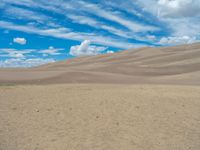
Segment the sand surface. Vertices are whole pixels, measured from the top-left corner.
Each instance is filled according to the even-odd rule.
[[[69,84],[57,85],[42,85],[0,86],[0,150],[200,150],[200,86],[195,86],[145,85],[100,85],[92,84]]]
[[[171,47],[149,48],[132,49],[112,54],[107,54],[101,55],[76,58],[32,68],[28,69],[0,69],[0,84],[47,84],[70,83],[93,83],[98,84],[102,83],[107,84],[153,84],[196,85],[200,85],[200,43],[196,43],[189,45],[183,45]]]
[[[200,150],[200,42],[196,44],[157,48],[143,48],[102,55],[77,58],[36,67],[34,68],[0,69],[0,150]]]

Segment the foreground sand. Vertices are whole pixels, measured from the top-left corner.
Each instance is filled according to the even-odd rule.
[[[200,150],[200,87],[198,86],[140,85],[93,85],[87,84],[83,85],[76,84],[72,85],[65,85],[11,86],[0,86],[0,150],[190,150]]]

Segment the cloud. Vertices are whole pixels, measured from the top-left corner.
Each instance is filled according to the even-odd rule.
[[[112,26],[107,25],[97,20],[96,19],[81,15],[77,15],[69,14],[67,17],[71,19],[72,21],[76,23],[88,25],[94,28],[104,30],[109,32],[115,35],[122,37],[128,38],[132,38],[137,37],[133,34],[131,34],[131,33],[124,30],[119,29]]]
[[[14,23],[4,21],[0,21],[0,27],[3,28],[13,30],[20,31],[28,33],[32,33],[45,36],[49,36],[57,38],[74,40],[81,41],[88,39],[94,43],[103,45],[126,49],[130,48],[139,47],[143,46],[144,45],[130,43],[125,40],[121,39],[118,39],[106,36],[98,35],[93,33],[75,32],[70,31],[70,29],[66,28],[55,28],[45,29],[32,26],[22,25],[12,24]]]
[[[111,54],[115,52],[111,50],[109,50],[105,52],[108,54]]]
[[[31,7],[32,5],[32,7],[36,5],[36,3],[31,0],[20,0],[16,1],[10,0],[1,0],[1,3],[7,6],[9,4],[20,5],[28,7]]]
[[[159,18],[165,19],[166,18],[180,18],[191,17],[195,17],[200,16],[200,0],[147,0],[149,1],[143,0],[137,0],[138,3],[140,7],[143,7],[143,10],[147,11],[151,13]]]
[[[96,55],[100,53],[105,50],[106,50],[106,47],[94,46],[93,44],[91,47],[90,43],[91,45],[91,41],[87,40],[83,41],[80,45],[72,46],[70,49],[70,54],[74,56],[85,56],[92,55]]]
[[[133,18],[132,19],[125,17],[124,10],[121,12],[114,11],[109,8],[107,4],[105,8],[101,3],[97,4],[80,0],[74,1],[68,1],[66,2],[57,0],[55,1],[41,1],[35,2],[31,0],[22,0],[18,1],[6,0],[2,0],[2,3],[6,3],[6,7],[4,9],[4,16],[6,13],[10,21],[14,18],[25,21],[33,21],[31,22],[27,22],[26,26],[29,26],[31,24],[35,24],[34,28],[37,26],[41,30],[46,30],[43,32],[36,32],[41,35],[50,36],[54,36],[50,34],[55,34],[54,37],[61,38],[70,39],[80,41],[87,39],[91,40],[94,44],[100,44],[113,47],[126,49],[130,48],[137,47],[137,45],[132,43],[128,43],[126,39],[135,39],[139,41],[140,39],[142,43],[145,39],[138,35],[134,34],[136,32],[143,32],[159,30],[159,27],[151,25],[137,21]],[[65,28],[69,25],[64,21],[58,21],[56,17],[44,12],[51,12],[63,17],[69,18],[80,25],[86,24],[90,26],[90,28],[94,28],[98,30],[102,30],[107,31],[109,35],[105,35],[102,31],[91,34],[86,33],[82,32],[75,32],[74,29],[70,29],[73,33],[70,32],[67,36],[65,32],[62,33],[62,35],[59,33],[45,33],[57,30],[59,29],[55,27]],[[118,26],[111,26],[109,22],[112,22]],[[24,32],[31,31],[32,29],[22,31]],[[13,30],[18,30],[21,28],[15,28],[15,26]],[[40,9],[46,11],[35,11]],[[99,18],[103,18],[104,19],[100,21]],[[5,25],[0,27],[5,28]],[[18,26],[25,26],[22,24]],[[74,37],[67,37],[71,35]],[[77,6],[79,9],[77,12]],[[53,26],[53,29],[49,28]],[[83,35],[84,37],[80,39]]]
[[[13,42],[23,45],[25,45],[27,41],[26,40],[25,38],[21,38],[17,37],[18,38],[14,38],[13,41]]]
[[[153,21],[148,17],[144,17],[143,12],[139,12],[136,6],[137,2],[136,3],[129,0],[125,2],[121,0],[117,3],[114,1],[95,3],[87,1],[80,0],[63,2],[58,0],[49,2],[50,1],[42,1],[34,2],[31,0],[22,0],[18,1],[6,0],[2,1],[7,4],[6,11],[4,12],[8,12],[11,17],[20,18],[23,20],[31,19],[34,22],[29,22],[25,25],[21,24],[19,25],[12,23],[18,27],[13,29],[22,31],[22,28],[18,28],[19,26],[27,26],[31,29],[23,31],[26,32],[33,32],[42,35],[79,41],[83,41],[84,39],[88,39],[95,44],[97,44],[119,48],[124,49],[146,46],[145,42],[151,42],[144,36],[138,33],[143,32],[154,31],[160,30],[160,28],[153,23],[149,24],[147,19]],[[84,31],[77,32],[72,26],[67,26],[72,22],[77,24],[83,29],[87,29],[86,27],[82,28],[83,25],[87,25],[90,26],[88,31],[94,31],[88,33]],[[58,20],[54,15],[43,12],[51,12],[64,18],[65,16],[67,20],[72,19],[67,25],[65,21]],[[135,14],[140,17],[142,16],[147,20],[141,22],[135,18]],[[67,32],[59,31],[58,27],[68,29],[68,27],[72,28]],[[111,2],[116,5],[106,5]],[[129,6],[129,10],[127,11],[125,6]],[[130,13],[128,13],[130,9],[135,10]],[[44,11],[36,11],[39,9],[46,10]],[[39,20],[41,24],[36,24]],[[80,9],[77,12],[77,6]],[[31,30],[34,28],[39,30]],[[126,14],[130,15],[127,18]],[[33,26],[28,26],[32,24]],[[121,3],[121,5],[117,4]],[[44,32],[38,31],[40,30]],[[35,15],[28,15],[33,14]]]
[[[96,15],[100,17],[104,18],[108,20],[113,21],[125,27],[131,31],[135,32],[139,32],[154,31],[159,30],[159,28],[151,25],[143,25],[143,24],[132,21],[129,18],[125,19],[125,16],[121,16],[118,14],[108,10],[101,8],[99,5],[85,2],[86,1],[79,1],[82,7],[80,9],[84,10],[85,11]]]
[[[4,14],[8,17],[21,20],[35,21],[39,23],[48,23],[52,18],[43,14],[36,12],[23,8],[21,8],[13,6],[9,6],[6,10],[5,8]]]
[[[38,52],[43,54],[43,56],[54,55],[59,55],[62,53],[58,52],[64,50],[63,48],[55,48],[52,46],[51,46],[47,49],[45,49]]]
[[[35,50],[30,49],[24,50],[19,50],[7,48],[2,48],[4,49],[0,49],[0,52],[1,56],[13,58],[21,58],[19,59],[25,58],[25,55],[35,51]]]
[[[130,0],[125,1],[121,0],[114,1],[114,0],[109,1],[103,0],[97,3],[90,1],[79,0],[73,1],[59,1],[61,0],[50,1],[40,0],[36,2],[32,0],[20,0],[16,1],[10,0],[1,0],[0,8],[2,8],[2,14],[3,18],[0,22],[0,28],[19,31],[34,34],[62,39],[81,41],[88,39],[94,44],[124,49],[134,48],[149,45],[155,45],[159,42],[164,44],[163,40],[159,40],[163,37],[168,39],[166,43],[180,43],[184,43],[185,39],[180,37],[187,36],[192,39],[190,40],[198,39],[200,32],[199,22],[200,10],[200,0],[134,0],[136,1]],[[51,53],[48,48],[45,55],[52,55],[47,52],[57,55],[55,51]],[[179,41],[183,40],[182,42],[178,42],[171,37],[176,37]],[[5,18],[8,21],[4,21]]]
[[[52,46],[51,46],[47,49],[23,49],[19,50],[15,49],[7,48],[0,49],[0,56],[4,57],[15,58],[21,58],[19,59],[26,58],[28,56],[34,56],[33,53],[33,52],[39,54],[43,54],[43,56],[54,55],[59,55],[62,53],[58,52],[64,50],[64,48],[55,48]]]
[[[54,62],[56,61],[53,59],[46,59],[38,58],[26,59],[14,58],[12,59],[7,59],[3,61],[0,61],[0,67],[5,68],[9,68],[13,67],[11,68],[26,67],[32,67],[41,65]]]
[[[173,46],[173,43],[178,44],[189,43],[195,41],[199,41],[200,37],[200,28],[199,24],[200,8],[200,0],[147,0],[149,1],[143,0],[137,0],[138,4],[143,8],[143,10],[156,17],[160,23],[164,26],[164,30],[162,30],[161,35],[162,36],[163,34],[163,40],[162,38],[160,42],[164,44],[165,43],[171,43]],[[159,40],[160,36],[157,36],[155,40],[152,41],[155,42]],[[186,39],[189,37],[191,39]]]
[[[159,44],[166,45],[170,45],[185,44],[190,44],[195,42],[198,40],[194,37],[192,38],[188,36],[182,36],[180,37],[162,37],[159,42]]]
[[[158,1],[159,11],[160,15],[164,17],[169,17],[173,18],[182,17],[191,17],[200,16],[200,0],[160,0]]]

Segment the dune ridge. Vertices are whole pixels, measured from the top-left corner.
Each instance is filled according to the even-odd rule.
[[[194,44],[184,45],[169,47],[160,47],[156,48],[152,47],[148,47],[136,49],[131,49],[112,54],[105,54],[93,56],[81,57],[58,62],[32,68],[21,69],[9,69],[5,68],[0,70],[0,83],[5,83],[34,84],[45,84],[68,83],[127,83],[125,84],[132,83],[130,84],[137,83],[170,84],[183,84],[200,85],[199,75],[200,77],[200,43],[196,43]]]

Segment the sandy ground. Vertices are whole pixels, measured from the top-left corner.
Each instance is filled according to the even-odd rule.
[[[30,86],[26,85],[20,86],[0,86],[0,150],[200,150],[200,86],[181,86],[159,85],[115,85],[67,84],[62,85],[34,85]]]
[[[0,150],[200,150],[200,42],[195,44],[170,47],[150,48],[143,48],[124,51],[112,54],[83,57],[68,60],[45,65],[33,68],[0,69]]]

